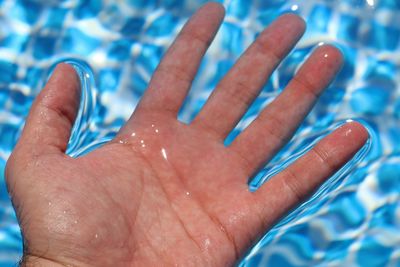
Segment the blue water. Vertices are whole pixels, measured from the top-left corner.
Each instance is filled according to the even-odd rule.
[[[243,266],[400,266],[400,43],[400,0],[314,0],[302,1],[228,0],[223,2],[227,9],[227,17],[216,39],[203,62],[200,73],[180,115],[181,120],[189,121],[198,111],[215,85],[262,28],[283,12],[292,11],[301,15],[308,21],[308,29],[305,36],[290,56],[282,63],[244,118],[230,136],[230,141],[253,119],[263,106],[280,92],[290,79],[298,66],[316,45],[323,43],[334,43],[342,49],[346,58],[345,66],[335,81],[325,92],[292,141],[256,178],[250,185],[254,189],[273,173],[308,149],[315,141],[349,118],[360,120],[370,129],[371,141],[355,159],[321,188],[312,199],[297,209],[266,234],[241,262]],[[110,139],[130,114],[146,87],[152,73],[164,52],[188,17],[205,1],[161,0],[128,0],[119,4],[101,0],[28,1],[0,0],[0,166],[1,172],[16,141],[32,101],[42,87],[55,64],[62,60],[73,62],[79,71],[85,89],[78,121],[75,125],[68,151],[73,156],[83,153]],[[14,266],[21,256],[22,244],[18,226],[6,191],[3,176],[0,180],[0,266]]]

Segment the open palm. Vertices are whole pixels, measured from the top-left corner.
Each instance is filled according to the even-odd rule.
[[[72,67],[66,64],[59,64],[50,80],[33,105],[21,138],[7,165],[6,178],[24,238],[25,256],[24,262],[28,265],[53,266],[57,265],[78,266],[230,266],[277,220],[306,197],[356,153],[368,137],[365,129],[358,123],[346,124],[324,139],[305,155],[253,193],[248,190],[247,180],[274,155],[290,138],[321,92],[329,83],[340,67],[342,60],[340,52],[330,45],[317,48],[279,97],[264,110],[255,121],[228,146],[224,146],[224,140],[254,99],[273,70],[299,39],[304,30],[304,22],[296,15],[283,15],[259,36],[220,83],[196,118],[189,125],[178,122],[176,116],[194,77],[201,59],[214,36],[223,18],[223,9],[219,4],[210,3],[201,8],[186,25],[158,67],[145,94],[132,116],[113,141],[82,157],[72,158],[64,154],[79,103],[79,81]]]

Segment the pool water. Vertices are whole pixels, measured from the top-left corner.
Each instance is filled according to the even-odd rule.
[[[345,66],[338,77],[323,95],[294,138],[249,185],[254,189],[289,162],[302,154],[317,140],[348,119],[360,120],[369,128],[372,138],[363,150],[339,173],[333,177],[307,202],[291,213],[266,234],[262,240],[250,250],[239,265],[247,266],[400,266],[400,23],[400,0],[313,0],[303,1],[227,0],[222,2],[227,9],[226,19],[203,63],[199,74],[180,114],[180,120],[190,121],[199,110],[216,84],[260,31],[281,13],[290,11],[302,15],[308,23],[306,35],[292,53],[279,67],[243,119],[227,139],[228,144],[256,116],[260,109],[281,91],[293,75],[298,66],[315,47],[323,43],[333,43],[340,47],[346,58]],[[27,0],[0,0],[0,172],[4,169],[5,163],[15,144],[31,103],[42,87],[56,62],[67,60],[78,68],[85,91],[78,120],[74,128],[68,151],[71,156],[80,155],[111,139],[133,110],[161,57],[188,17],[206,0],[128,0],[124,1],[76,0],[53,1]],[[3,176],[0,180],[0,266],[15,266],[22,254],[22,243],[18,225],[6,191]]]

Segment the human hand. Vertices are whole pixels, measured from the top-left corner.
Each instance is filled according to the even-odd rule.
[[[341,52],[331,46],[322,46],[316,49],[286,88],[258,117],[255,121],[228,146],[224,146],[223,141],[244,113],[271,73],[299,39],[304,30],[304,22],[296,15],[283,15],[262,33],[219,84],[201,111],[191,123],[185,124],[178,121],[176,117],[204,54],[223,18],[223,8],[218,4],[210,3],[201,8],[186,25],[158,67],[145,94],[132,116],[113,141],[84,156],[72,159],[65,152],[79,102],[79,81],[72,67],[66,64],[59,65],[33,105],[20,140],[8,162],[6,172],[7,183],[23,234],[26,265],[55,266],[59,265],[72,266],[222,266],[231,265],[242,256],[246,249],[279,219],[308,196],[327,178],[349,160],[366,141],[368,134],[360,124],[353,122],[342,126],[320,142],[304,156],[273,177],[254,193],[249,191],[247,182],[290,138],[312,106],[321,92],[330,82],[342,64]]]

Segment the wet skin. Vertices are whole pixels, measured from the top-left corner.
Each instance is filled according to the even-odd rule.
[[[201,59],[223,19],[224,11],[220,4],[210,3],[202,7],[188,22],[166,54],[154,74],[147,90],[132,116],[112,142],[82,157],[72,158],[66,155],[65,151],[78,107],[80,94],[79,81],[72,67],[66,64],[58,65],[53,75],[33,104],[22,135],[7,164],[6,173],[7,183],[23,234],[25,250],[24,265],[33,266],[228,266],[237,262],[246,250],[280,218],[316,190],[318,186],[342,166],[362,147],[369,136],[363,126],[355,122],[344,125],[322,140],[308,153],[268,181],[255,192],[249,192],[247,183],[249,178],[261,167],[287,142],[313,105],[321,92],[330,82],[342,65],[342,55],[335,47],[324,45],[315,50],[281,94],[261,112],[256,120],[227,147],[222,143],[259,92],[269,75],[300,38],[305,28],[303,20],[292,14],[283,15],[270,25],[247,50],[220,82],[201,111],[191,123],[185,124],[175,118],[188,91]]]

